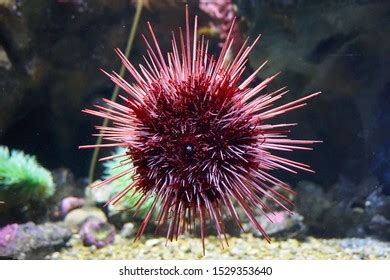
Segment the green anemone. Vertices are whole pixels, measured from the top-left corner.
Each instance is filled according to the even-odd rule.
[[[15,150],[10,151],[8,147],[0,146],[0,201],[4,201],[8,205],[16,205],[25,203],[32,200],[43,200],[53,195],[55,187],[51,173],[37,162],[34,156],[28,155],[21,151]]]
[[[104,172],[103,179],[107,179],[112,177],[127,170],[131,169],[131,163],[128,163],[128,160],[123,157],[119,157],[106,161],[104,164]],[[140,191],[130,190],[121,200],[118,205],[118,210],[127,209],[133,212],[136,204],[144,194]],[[131,172],[123,176],[110,183],[112,190],[111,197],[112,197],[119,192],[131,184],[133,180],[132,177],[135,172]],[[137,217],[144,218],[151,206],[152,206],[153,198],[153,197],[145,201],[139,209]],[[114,154],[123,154],[126,152],[126,148],[119,147],[115,150]],[[126,164],[122,164],[124,160],[126,160]]]

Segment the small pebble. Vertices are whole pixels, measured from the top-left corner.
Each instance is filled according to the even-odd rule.
[[[132,238],[134,236],[135,232],[135,227],[133,223],[125,223],[122,228],[120,233],[122,237],[127,238]]]

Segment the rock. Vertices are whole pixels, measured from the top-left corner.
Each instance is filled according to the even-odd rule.
[[[75,180],[73,173],[69,169],[61,167],[56,169],[52,170],[52,174],[54,182],[56,186],[55,192],[52,198],[50,199],[49,203],[50,221],[57,221],[62,220],[65,215],[72,209],[82,207],[85,203],[84,199],[80,198],[84,193],[84,187],[85,185]]]
[[[341,182],[342,187],[336,184],[326,192],[325,192],[321,186],[307,181],[303,181],[298,183],[297,191],[298,195],[296,201],[296,211],[304,217],[304,223],[308,226],[310,235],[311,234],[323,237],[327,237],[346,236],[349,230],[353,236],[352,230],[356,231],[356,226],[359,222],[358,221],[361,217],[361,213],[355,210],[352,204],[352,196],[346,197],[346,194],[342,192],[342,189],[357,189],[353,187],[344,187],[347,182]]]
[[[306,232],[307,228],[303,223],[303,217],[297,213],[292,214],[292,215],[287,212],[283,211],[279,211],[274,213],[274,215],[270,214],[269,213],[269,217],[274,221],[272,222],[264,215],[260,216],[259,215],[257,219],[269,236],[275,237],[292,238],[299,238],[303,237]],[[246,223],[243,225],[245,232],[251,232],[255,236],[260,237],[261,233],[250,223]]]
[[[159,239],[153,238],[155,239],[150,239],[145,242],[145,247],[153,247],[163,243],[164,241],[163,239]]]
[[[134,235],[136,231],[135,232],[135,227],[133,223],[125,223],[122,228],[120,233],[122,237],[127,238],[132,238]]]
[[[60,208],[61,215],[64,216],[69,212],[72,210],[83,207],[85,204],[85,200],[84,198],[74,197],[66,197],[61,201]]]
[[[75,179],[74,174],[69,169],[61,167],[56,169],[52,170],[52,174],[54,182],[56,186],[56,191],[53,199],[57,204],[66,197],[70,197],[75,196],[80,197],[84,195],[84,185],[80,185]]]
[[[10,241],[12,241],[15,235],[18,228],[18,224],[10,224],[0,229],[0,245],[1,247],[5,247]]]
[[[370,221],[368,227],[368,228],[372,233],[372,235],[381,238],[381,239],[390,240],[390,220],[381,215],[374,215]]]
[[[383,192],[376,178],[368,178],[357,185],[349,181],[344,178],[340,178],[338,183],[331,187],[325,192],[321,186],[308,182],[301,182],[298,184],[296,204],[297,211],[304,217],[304,222],[308,228],[308,233],[323,237],[356,237],[361,238],[370,237],[374,237],[386,240],[390,240],[390,197]]]
[[[0,7],[4,7],[10,9],[11,9],[16,6],[16,0],[0,0]]]
[[[46,255],[51,253],[65,245],[70,238],[72,234],[69,228],[62,223],[48,223],[41,225],[36,225],[31,222],[24,224],[10,224],[0,229],[0,256],[19,259],[41,259]]]
[[[0,68],[3,68],[7,70],[10,70],[12,66],[12,64],[6,52],[2,46],[0,46]]]
[[[83,240],[84,245],[90,246],[94,246],[99,249],[113,243],[115,239],[115,227],[109,223],[103,222],[95,218],[89,218],[82,226],[80,232],[81,239]]]
[[[269,210],[266,214],[260,209],[254,209],[255,218],[261,225],[268,235],[273,237],[296,238],[300,238],[305,234],[307,229],[303,222],[303,218],[300,214],[296,213],[295,209],[291,209],[291,204],[288,208],[294,212],[290,214],[282,207],[272,199],[273,195],[270,193],[271,196],[263,195],[262,202],[274,212],[272,214]],[[248,232],[257,237],[262,236],[258,229],[248,220],[247,216],[241,207],[236,207],[236,212],[241,219],[244,232]],[[230,235],[239,237],[242,233],[234,220],[230,218],[225,221],[226,228],[226,232]],[[274,185],[272,190],[278,193],[292,203],[295,199],[293,192],[287,190],[279,185]]]
[[[96,181],[91,184],[91,185],[86,187],[85,190],[85,194],[86,200],[88,205],[100,205],[104,204],[108,202],[112,196],[113,189],[111,185],[107,185],[101,186],[94,188],[90,186],[92,186],[100,182],[101,181]]]
[[[378,238],[386,240],[390,240],[390,196],[385,194],[378,189],[369,195],[365,203],[365,211],[370,218],[368,222],[367,229],[369,234]]]
[[[390,219],[390,195],[387,195],[380,191],[379,187],[378,189],[374,190],[367,198],[366,202],[365,203],[365,207],[366,207],[368,212],[369,212],[373,215],[378,214],[383,216],[387,219]]]
[[[100,221],[101,222],[107,222],[107,218],[103,211],[98,208],[92,207],[86,207],[84,208],[74,209],[67,214],[64,220],[65,223],[71,228],[73,232],[78,232],[84,222],[85,222],[90,218],[95,218],[95,219]]]
[[[332,204],[329,198],[325,193],[321,186],[307,181],[298,182],[297,191],[298,194],[296,198],[296,211],[301,214],[304,218],[304,223],[308,225],[318,227],[322,227],[322,222],[320,218],[326,210],[330,208]]]

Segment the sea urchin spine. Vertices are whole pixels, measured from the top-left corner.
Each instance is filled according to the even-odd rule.
[[[143,194],[134,207],[139,208],[149,199],[153,197],[153,202],[138,231],[137,238],[141,236],[152,215],[154,208],[157,212],[157,228],[167,222],[167,239],[171,240],[187,230],[191,231],[195,224],[199,224],[203,248],[206,231],[206,219],[214,223],[222,244],[225,230],[223,221],[224,209],[242,229],[236,207],[241,207],[246,216],[268,241],[268,236],[255,217],[254,208],[260,209],[272,221],[273,208],[263,202],[266,197],[288,212],[291,202],[272,188],[276,185],[290,191],[289,186],[270,174],[271,170],[280,169],[295,173],[299,170],[312,171],[308,165],[275,155],[272,151],[312,150],[308,146],[318,141],[304,140],[292,140],[287,137],[290,128],[294,123],[272,124],[266,123],[269,119],[307,105],[305,101],[319,94],[318,92],[277,107],[273,104],[288,92],[285,87],[269,93],[260,94],[278,74],[267,78],[254,87],[249,86],[265,63],[245,80],[241,80],[249,55],[259,37],[250,45],[245,41],[235,58],[228,62],[226,56],[234,41],[231,35],[234,20],[218,59],[208,55],[208,42],[203,38],[197,39],[197,17],[195,17],[194,30],[191,38],[187,7],[185,35],[180,28],[178,40],[172,33],[172,51],[164,57],[151,26],[148,24],[152,39],[150,43],[143,35],[147,48],[147,54],[144,58],[145,65],[140,65],[138,71],[128,60],[118,48],[116,52],[134,79],[135,83],[129,83],[114,72],[110,74],[105,72],[127,95],[121,96],[124,105],[104,99],[108,107],[96,105],[97,110],[84,110],[86,113],[111,120],[112,127],[96,126],[108,144],[80,146],[81,148],[110,147],[125,147],[127,152],[114,157],[123,157],[122,165],[130,168],[96,185],[104,185],[134,171],[133,181],[109,202],[115,205],[127,193],[133,189]],[[108,160],[115,156],[110,156],[100,160]]]

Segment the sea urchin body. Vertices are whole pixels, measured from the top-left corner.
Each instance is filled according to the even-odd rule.
[[[197,18],[195,17],[194,32],[191,36],[187,9],[186,14],[186,29],[184,33],[180,30],[178,39],[172,35],[172,51],[164,57],[152,29],[149,24],[152,41],[145,39],[148,54],[144,58],[145,64],[136,69],[120,51],[115,50],[134,79],[134,83],[129,83],[115,73],[106,73],[126,94],[122,97],[123,105],[106,99],[107,107],[96,105],[97,110],[84,110],[90,114],[111,120],[112,127],[97,127],[108,144],[81,146],[85,148],[122,146],[128,150],[115,157],[123,157],[122,165],[130,168],[98,184],[104,185],[134,171],[133,181],[109,202],[115,205],[130,189],[143,193],[135,207],[141,207],[148,199],[153,198],[153,202],[136,236],[141,236],[155,209],[157,213],[157,226],[167,223],[167,238],[170,240],[199,224],[201,237],[204,243],[207,219],[214,224],[220,238],[225,234],[223,218],[225,211],[242,227],[235,207],[240,207],[254,226],[269,240],[268,236],[254,216],[254,209],[260,209],[272,221],[272,208],[264,203],[264,196],[287,211],[290,202],[272,187],[278,185],[289,191],[288,186],[270,174],[273,169],[283,169],[294,173],[298,170],[312,171],[308,165],[275,155],[273,151],[311,150],[309,146],[317,141],[307,140],[293,140],[288,138],[288,128],[296,124],[267,124],[269,119],[306,105],[305,101],[319,93],[315,93],[295,101],[276,107],[274,103],[287,93],[286,87],[260,95],[277,75],[269,77],[254,87],[250,86],[262,66],[243,81],[242,77],[248,57],[258,38],[250,46],[247,39],[232,62],[227,62],[226,56],[233,43],[231,28],[218,58],[208,56],[208,41],[197,38]]]

